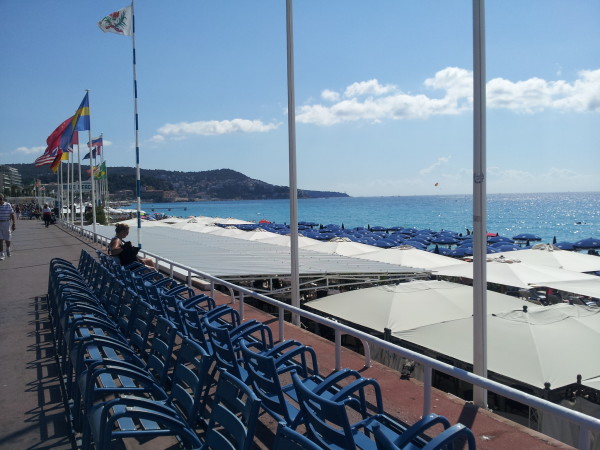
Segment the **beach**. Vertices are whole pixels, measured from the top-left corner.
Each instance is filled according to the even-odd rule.
[[[343,225],[347,228],[374,226],[392,227],[397,226],[430,229],[434,231],[449,230],[465,234],[468,227],[472,231],[472,197],[468,195],[437,195],[429,196],[363,197],[306,199],[298,200],[299,221],[310,221],[325,225],[330,224]],[[543,243],[551,243],[555,236],[558,242],[565,241],[573,242],[577,240],[600,235],[600,196],[597,192],[581,193],[489,194],[487,208],[488,231],[510,237],[523,233],[532,233],[541,237]],[[264,220],[280,223],[289,223],[289,202],[285,200],[251,200],[247,201],[226,201],[171,203],[143,203],[141,209],[149,213],[158,212],[174,216],[187,217],[191,216],[230,217],[253,222]]]

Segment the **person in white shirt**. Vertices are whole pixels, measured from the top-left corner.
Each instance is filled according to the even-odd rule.
[[[6,255],[10,257],[11,255],[10,245],[11,239],[11,231],[16,230],[16,223],[15,214],[11,204],[4,201],[4,195],[0,193],[0,260],[5,260],[4,245],[6,241]],[[12,228],[10,223],[12,220]]]

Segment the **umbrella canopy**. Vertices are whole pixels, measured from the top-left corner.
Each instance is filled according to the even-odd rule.
[[[350,291],[309,302],[305,304],[322,312],[368,328],[382,332],[386,328],[396,332],[409,330],[436,323],[472,317],[473,290],[471,286],[443,281],[413,281],[396,285],[380,286]],[[488,290],[488,311],[492,313],[522,308],[523,301],[516,298],[494,292]]]
[[[544,246],[523,250],[519,250],[518,254],[498,254],[498,256],[503,256],[507,258],[517,259],[524,263],[564,269],[576,272],[589,272],[600,271],[600,258],[596,256],[573,252],[557,249],[551,246]]]
[[[563,250],[575,250],[574,244],[569,242],[563,241],[564,242],[559,242],[553,245]]]
[[[599,277],[594,276],[552,267],[544,266],[536,266],[515,260],[506,258],[494,258],[487,261],[487,281],[503,285],[529,289],[533,284],[544,286],[546,282],[595,279]],[[465,265],[457,265],[436,268],[433,272],[437,275],[460,277],[473,279],[473,268],[472,264],[468,263]]]
[[[541,241],[541,237],[528,233],[523,233],[516,236],[513,236],[512,240],[529,241]]]
[[[421,268],[430,270],[439,267],[451,265],[462,264],[468,265],[468,263],[441,255],[429,252],[405,245],[399,247],[383,250],[373,251],[366,253],[353,255],[357,258],[365,259],[410,267]]]
[[[554,289],[583,296],[600,299],[600,277],[597,276],[590,279],[582,280],[547,282],[544,286]]]
[[[375,250],[373,246],[351,241],[349,242],[332,241],[326,242],[320,242],[316,241],[313,245],[306,246],[305,249],[329,254],[336,254],[344,256],[354,256],[372,252]]]
[[[490,313],[487,318],[488,342],[488,370],[492,371],[539,388],[544,388],[544,383],[548,382],[553,389],[574,383],[578,374],[582,375],[584,379],[593,377],[600,373],[600,359],[585,357],[585,352],[577,350],[577,345],[583,345],[589,349],[597,348],[600,344],[600,308],[560,304],[547,307],[530,307],[526,313],[521,309],[500,313]],[[468,363],[472,363],[472,318],[468,317],[394,333],[394,336]]]
[[[600,247],[600,239],[598,239],[590,237],[590,238],[585,239],[581,240],[578,241],[573,244],[576,249],[599,249]]]

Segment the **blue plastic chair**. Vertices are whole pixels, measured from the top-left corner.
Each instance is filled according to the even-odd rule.
[[[279,422],[275,438],[272,449],[275,450],[323,450],[319,445],[312,441],[307,437],[287,426],[283,422]]]
[[[200,449],[202,444],[195,431],[179,418],[176,411],[166,405],[149,400],[131,397],[113,399],[90,413],[88,418],[90,423],[90,432],[83,435],[82,449],[90,449],[92,437],[96,449],[107,450],[114,448],[113,441],[129,438],[144,439],[144,443],[151,438],[170,436],[176,437],[185,449]],[[161,444],[153,444],[160,448]]]
[[[388,436],[392,440],[405,433],[409,433],[413,437],[408,441],[417,440],[422,447],[427,442],[420,436],[424,431],[440,423],[445,429],[451,427],[446,418],[433,414],[427,416],[408,429],[382,413],[364,416],[364,410],[360,400],[352,394],[359,391],[366,385],[374,383],[372,379],[360,379],[342,389],[334,396],[327,398],[312,391],[304,386],[299,376],[293,372],[292,378],[295,389],[298,395],[300,407],[309,438],[325,448],[354,450],[358,447],[362,449],[376,449],[376,442],[371,438],[374,432],[374,428],[378,428],[381,433]],[[351,423],[348,414],[347,408],[357,409],[363,416],[361,420]]]
[[[413,449],[430,450],[435,450],[446,449],[451,450],[455,448],[463,448],[466,440],[468,450],[476,450],[476,440],[470,429],[461,424],[457,424],[446,429],[441,433],[435,437],[423,447],[417,446],[409,440],[415,436],[408,432],[392,441],[379,427],[374,427],[374,434],[378,450],[409,450]]]
[[[226,372],[219,372],[219,378],[207,430],[203,444],[202,449],[227,449],[248,450],[252,448],[261,403],[253,391],[241,380]]]

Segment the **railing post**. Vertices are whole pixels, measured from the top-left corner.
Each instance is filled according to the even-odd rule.
[[[370,368],[372,365],[370,349],[370,345],[369,344],[366,340],[362,339],[360,340],[363,344],[364,351],[365,355],[365,365],[364,363],[365,368]]]
[[[285,310],[283,307],[279,307],[278,310],[279,333],[279,340],[281,343],[284,339],[284,328]]]
[[[424,390],[423,409],[423,416],[425,416],[431,412],[432,388],[432,368],[427,365],[424,368],[424,373],[423,386]]]
[[[341,332],[340,330],[336,328],[335,331],[335,366],[336,370],[340,370],[341,368]]]
[[[580,425],[579,438],[579,442],[578,449],[581,450],[589,450],[590,448],[591,435],[590,430],[589,430],[585,427],[582,425]]]
[[[239,294],[239,303],[238,308],[240,316],[241,321],[244,321],[244,294],[245,293],[241,292]]]

